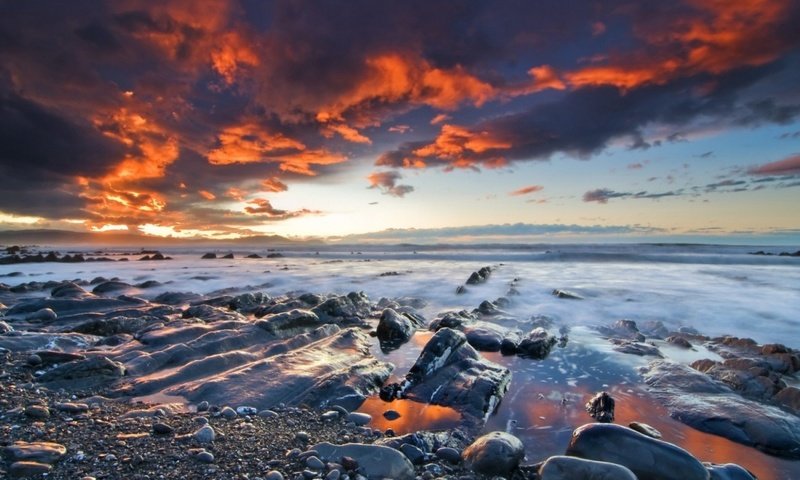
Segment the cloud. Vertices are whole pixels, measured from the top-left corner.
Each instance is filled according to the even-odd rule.
[[[603,204],[607,204],[609,200],[619,198],[648,199],[658,199],[662,198],[682,195],[683,191],[672,191],[652,193],[646,191],[636,192],[620,192],[605,188],[601,188],[599,189],[591,190],[584,193],[582,200],[587,203],[592,202]]]
[[[630,170],[638,170],[643,168],[643,164],[640,162],[636,162],[634,163],[628,164],[626,168]]]
[[[397,183],[402,177],[402,175],[395,171],[386,171],[384,172],[373,172],[367,177],[370,184],[370,188],[374,189],[376,188],[381,190],[383,194],[385,194],[397,197],[404,197],[406,194],[414,191],[414,187],[407,185],[401,185]]]
[[[262,198],[257,198],[248,202],[248,206],[243,209],[248,214],[271,220],[283,220],[299,216],[313,214],[318,214],[321,212],[305,209],[294,211],[288,211],[274,208],[269,200]]]
[[[540,185],[532,185],[520,188],[509,193],[510,196],[522,196],[541,191],[545,188]]]
[[[268,192],[282,192],[288,190],[288,188],[286,184],[282,182],[276,177],[273,177],[265,179],[261,182],[261,186]]]
[[[748,172],[752,175],[795,175],[800,174],[800,155],[794,155],[781,160],[751,168]]]

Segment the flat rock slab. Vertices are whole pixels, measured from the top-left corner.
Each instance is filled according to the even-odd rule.
[[[267,356],[209,376],[199,378],[167,389],[165,393],[172,395],[180,395],[195,403],[204,400],[218,404],[245,404],[260,409],[271,408],[282,403],[289,405],[305,405],[321,407],[334,404],[342,404],[345,408],[354,409],[360,405],[367,396],[376,393],[391,373],[392,365],[375,359],[369,352],[370,341],[366,334],[354,328],[342,330],[333,324],[317,329],[331,334],[307,344],[303,343],[292,349],[291,341],[283,342],[284,347],[273,352],[267,351]]]
[[[341,463],[342,457],[350,457],[358,462],[360,472],[369,479],[377,480],[387,478],[398,480],[413,480],[415,476],[414,467],[405,455],[399,451],[385,446],[366,444],[353,444],[335,445],[325,442],[312,446],[311,450],[317,451],[321,458],[330,462]]]
[[[3,449],[3,454],[12,461],[30,461],[50,464],[57,461],[66,454],[66,449],[63,445],[52,442],[29,442],[17,441]]]
[[[621,465],[631,470],[639,479],[658,480],[707,480],[709,475],[704,465],[686,451],[674,445],[647,436],[625,427],[613,424],[597,423],[582,426],[575,430],[565,455]]]
[[[800,418],[775,407],[743,398],[724,385],[711,379],[706,375],[687,366],[663,360],[659,360],[650,363],[644,377],[654,396],[667,407],[672,417],[700,431],[721,436],[742,444],[754,447],[767,453],[788,458],[800,458]]]
[[[77,352],[85,350],[99,341],[102,337],[73,333],[12,332],[14,333],[0,336],[0,348],[4,348],[13,352],[22,352],[42,350],[60,350],[66,352]]]

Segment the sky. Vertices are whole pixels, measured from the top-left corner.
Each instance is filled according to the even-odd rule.
[[[449,238],[510,240],[663,238],[760,239],[800,243],[800,3],[795,0],[563,1],[365,1],[325,2],[240,0],[0,1],[0,230],[41,228],[218,238],[273,234],[290,237],[361,238],[425,232]]]

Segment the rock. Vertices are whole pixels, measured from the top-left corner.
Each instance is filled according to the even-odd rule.
[[[221,257],[223,259],[234,259],[235,257],[233,253],[229,253]]]
[[[294,439],[302,443],[308,443],[310,439],[310,437],[308,433],[304,431],[300,431],[295,434]]]
[[[25,320],[29,322],[36,322],[49,323],[54,321],[59,317],[54,310],[50,308],[42,308],[26,316]]]
[[[326,442],[315,445],[312,449],[320,453],[320,457],[328,461],[341,463],[347,469],[343,457],[348,457],[356,462],[361,472],[369,479],[376,479],[391,478],[397,480],[414,480],[415,476],[414,467],[405,455],[399,451],[385,446],[353,443],[341,445],[334,445]]]
[[[602,423],[609,423],[614,421],[614,417],[615,401],[606,391],[598,393],[586,403],[585,408],[592,418]]]
[[[212,463],[215,461],[215,457],[212,453],[205,450],[201,451],[195,455],[195,458],[199,461],[203,463]]]
[[[44,406],[40,405],[32,405],[25,408],[24,412],[27,417],[36,420],[44,420],[50,417],[50,412],[48,408]]]
[[[11,464],[9,468],[9,472],[11,476],[16,478],[29,477],[45,474],[51,470],[52,466],[47,464],[31,461],[19,461]]]
[[[383,309],[377,328],[377,334],[378,338],[382,343],[386,343],[392,345],[399,345],[409,340],[415,331],[415,326],[411,320],[405,316],[399,314],[394,310],[390,308]]]
[[[524,456],[524,446],[518,438],[505,432],[492,432],[478,438],[462,452],[462,457],[467,467],[472,470],[483,475],[502,476],[509,478]]]
[[[246,256],[245,258],[252,259],[259,259],[263,258],[259,255],[254,253]]]
[[[757,480],[755,476],[739,465],[728,463],[729,464],[717,465],[708,465],[707,469],[710,475],[710,480]]]
[[[639,330],[635,321],[629,320],[618,320],[609,326],[598,327],[598,330],[601,334],[608,337],[636,342],[645,342],[645,337]]]
[[[167,435],[172,434],[174,430],[170,425],[160,422],[156,422],[158,423],[153,424],[153,433],[159,435]]]
[[[268,418],[266,419],[272,418],[276,418],[280,416],[277,412],[267,409],[259,411],[257,415],[262,418]]]
[[[0,335],[4,335],[14,331],[14,329],[11,325],[4,321],[0,321]]]
[[[552,295],[562,299],[569,299],[580,300],[584,298],[576,293],[561,289],[555,289],[552,291]]]
[[[270,470],[272,471],[267,472],[265,476],[264,475],[264,480],[284,480],[283,476],[280,472],[275,470]]]
[[[592,460],[614,463],[629,468],[639,479],[658,480],[707,480],[708,474],[704,466],[688,452],[676,446],[647,436],[625,427],[617,425],[596,423],[582,426],[575,430],[565,455]]]
[[[215,440],[216,434],[213,428],[209,425],[205,425],[194,432],[192,435],[195,440],[200,443],[210,443]]]
[[[332,470],[325,476],[325,480],[339,480],[341,474],[340,470],[336,469],[333,470]]]
[[[525,358],[542,359],[546,358],[549,354],[552,348],[557,342],[556,338],[541,327],[537,327],[530,332],[517,346],[517,354]]]
[[[54,408],[59,411],[65,412],[71,414],[78,414],[88,412],[89,408],[88,404],[84,403],[62,402],[64,403],[55,403]]]
[[[666,338],[666,342],[672,344],[681,348],[690,349],[692,348],[692,344],[684,337],[679,335],[674,335]]]
[[[477,272],[473,272],[467,280],[465,284],[471,285],[475,285],[483,283],[487,281],[491,274],[491,267],[485,266],[478,270]]]
[[[424,463],[425,459],[425,453],[421,449],[416,446],[406,443],[400,444],[400,450],[413,464],[418,465]]]
[[[662,439],[662,434],[658,430],[651,426],[647,424],[639,422],[630,422],[628,426],[632,429],[636,431],[652,438],[658,439]]]
[[[369,316],[371,308],[368,297],[362,292],[351,292],[345,296],[338,296],[325,300],[311,310],[325,323],[337,323],[356,324],[363,323],[361,319]]]
[[[200,258],[203,259],[216,259],[217,257],[218,256],[214,253],[206,253]]]
[[[321,470],[325,469],[325,463],[321,461],[318,457],[312,455],[306,458],[306,465],[310,468],[314,470]]]
[[[703,432],[715,434],[774,455],[791,458],[800,458],[800,418],[775,407],[743,398],[726,386],[687,366],[663,360],[658,360],[650,363],[644,374],[644,378],[655,398],[668,408],[670,416]]]
[[[611,340],[615,345],[612,350],[622,353],[643,356],[653,356],[661,358],[663,356],[659,349],[655,346],[628,340],[612,339]]]
[[[231,408],[227,406],[222,409],[220,413],[222,417],[228,420],[232,420],[238,416],[237,412]]]
[[[395,410],[388,410],[383,413],[383,417],[390,421],[395,420],[401,417],[401,414]]]
[[[381,399],[390,400],[400,396],[424,403],[430,403],[454,408],[471,421],[481,422],[495,410],[507,390],[511,375],[508,369],[483,359],[477,351],[467,343],[463,333],[447,328],[442,328],[429,340],[415,363],[406,375],[403,383],[386,385],[381,391]]]
[[[198,403],[196,408],[197,412],[204,412],[208,410],[209,408],[209,402],[205,401],[202,401]]]
[[[627,468],[623,466],[611,463],[566,456],[554,456],[547,459],[540,467],[538,471],[539,475],[539,480],[637,480],[636,475]]]
[[[101,294],[118,291],[125,290],[132,288],[130,284],[124,282],[118,281],[105,281],[95,287],[92,291],[92,293],[97,294]]]
[[[27,365],[34,367],[41,365],[42,365],[43,361],[41,357],[39,355],[35,354],[30,354],[26,359],[26,360]]]
[[[235,409],[235,410],[238,415],[246,416],[257,415],[258,411],[258,409],[254,407],[248,406],[240,406]]]
[[[84,359],[63,364],[48,371],[39,377],[39,381],[45,383],[49,382],[83,380],[89,380],[93,383],[99,383],[114,380],[122,377],[125,373],[125,368],[121,363],[110,360],[106,357],[99,356]]]
[[[310,310],[294,309],[286,312],[269,315],[256,322],[257,326],[273,334],[290,335],[321,326],[323,323],[317,315]]]
[[[453,464],[457,464],[461,462],[461,453],[457,450],[453,448],[449,447],[441,447],[435,451],[435,455],[439,458]]]
[[[360,426],[368,424],[372,420],[372,416],[366,413],[356,412],[348,414],[346,418],[346,422],[351,422],[356,424]]]
[[[17,441],[3,449],[4,454],[12,461],[31,461],[51,464],[62,458],[66,453],[66,447],[60,444],[52,442],[34,442],[30,443],[21,441]]]
[[[796,413],[800,413],[800,389],[793,387],[786,387],[778,392],[773,398],[773,400]]]

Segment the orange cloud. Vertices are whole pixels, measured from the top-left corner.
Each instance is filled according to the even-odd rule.
[[[204,190],[200,190],[199,192],[198,190],[198,194],[205,199],[211,201],[216,199],[216,196],[212,193],[208,191]]]
[[[266,179],[261,182],[261,185],[269,192],[282,192],[288,190],[288,188],[286,184],[282,182],[276,177],[272,177]]]
[[[510,148],[512,144],[497,138],[493,137],[490,132],[474,132],[464,127],[448,124],[442,125],[442,127],[439,135],[433,143],[415,150],[413,153],[421,157],[426,157],[433,156],[441,158],[450,158],[457,157],[465,153],[478,154],[483,153],[489,150],[501,150]]]
[[[544,187],[540,185],[532,185],[530,186],[523,187],[509,193],[510,196],[521,196],[540,191],[544,189]]]
[[[217,139],[218,147],[211,150],[206,157],[211,164],[224,165],[239,163],[250,163],[271,161],[272,156],[288,152],[302,151],[306,148],[304,144],[296,140],[287,137],[280,133],[271,134],[255,123],[244,123],[244,124],[228,127],[218,134]]]
[[[748,173],[756,175],[800,175],[800,155],[793,155],[785,159],[761,165],[757,167],[750,169]]]
[[[224,79],[227,84],[232,84],[236,79],[237,74],[245,67],[253,67],[258,66],[260,62],[257,54],[251,46],[251,41],[246,41],[238,32],[228,32],[219,39],[219,43],[210,53],[212,66]]]
[[[332,138],[335,134],[339,134],[343,138],[348,141],[355,143],[359,143],[372,144],[371,140],[367,137],[361,134],[358,130],[343,123],[333,123],[324,125],[320,133],[326,138]]]

